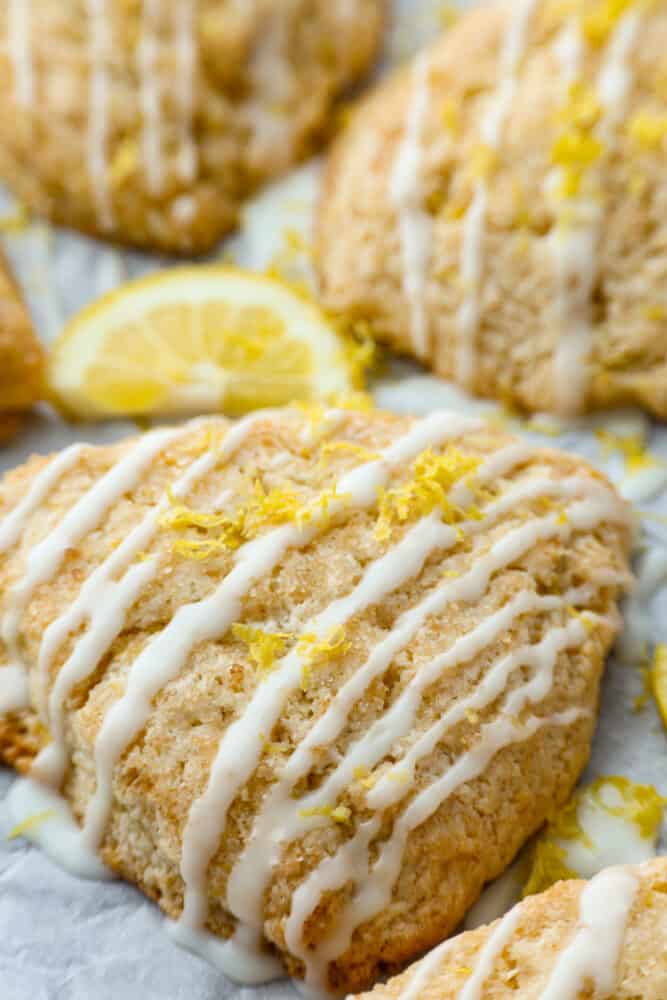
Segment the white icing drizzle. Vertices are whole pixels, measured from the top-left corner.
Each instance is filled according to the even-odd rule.
[[[197,168],[197,151],[193,136],[194,91],[197,52],[195,33],[195,0],[179,0],[174,11],[178,73],[177,94],[181,114],[180,129],[178,167],[180,175],[185,182],[193,182]]]
[[[518,905],[513,908],[501,919],[488,936],[481,950],[472,974],[458,994],[456,1000],[481,1000],[484,984],[490,975],[496,962],[516,932],[523,914],[522,906]]]
[[[138,65],[140,81],[140,100],[143,120],[142,131],[142,141],[143,159],[149,190],[153,194],[161,194],[164,182],[164,168],[162,150],[162,118],[161,114],[162,86],[159,71],[160,42],[158,33],[161,15],[160,0],[143,0],[141,34],[138,49]]]
[[[206,871],[224,829],[227,811],[238,791],[257,766],[263,747],[261,734],[271,732],[287,699],[300,686],[303,663],[301,654],[294,648],[258,689],[243,716],[228,728],[218,749],[206,791],[192,805],[184,833],[181,868],[186,887],[183,921],[190,926],[198,927],[205,921],[208,905],[206,890]],[[393,590],[418,571],[430,552],[454,543],[455,531],[428,517],[410,532],[410,543],[398,546],[368,567],[361,581],[351,594],[334,602],[305,627],[306,631],[324,635]],[[385,483],[392,469],[403,465],[427,446],[432,446],[460,433],[471,422],[451,415],[435,414],[435,421],[427,419],[419,423],[405,436],[388,449],[381,460],[369,463],[343,477],[336,489],[347,496],[354,507],[365,507],[375,503],[378,488]],[[312,531],[293,531],[294,537],[313,538]]]
[[[20,711],[28,709],[30,705],[28,678],[25,669],[20,665],[0,666],[0,716],[7,713]]]
[[[545,473],[521,477],[482,511],[482,518],[456,526],[472,536],[522,504],[543,496],[570,501],[564,511],[518,524],[477,555],[466,574],[442,582],[403,615],[338,692],[285,763],[256,817],[253,834],[229,878],[228,907],[240,921],[232,942],[219,942],[204,930],[208,912],[207,870],[224,832],[228,809],[258,764],[263,750],[262,733],[270,734],[290,694],[300,687],[303,661],[295,646],[257,689],[243,715],[223,733],[204,793],[192,804],[183,835],[181,870],[186,892],[182,918],[171,931],[180,942],[215,962],[231,977],[243,982],[264,982],[278,974],[274,958],[261,951],[262,895],[285,844],[326,821],[303,813],[336,800],[352,780],[356,766],[374,767],[412,728],[425,691],[447,671],[469,661],[500,638],[521,615],[561,609],[588,595],[573,592],[558,599],[523,590],[414,675],[386,714],[359,737],[317,790],[293,801],[291,791],[312,766],[314,749],[332,744],[367,687],[413,639],[429,616],[440,614],[451,601],[475,602],[485,595],[493,575],[506,568],[541,541],[592,528],[603,520],[624,521],[627,513],[611,492],[585,476],[556,479]],[[532,667],[531,677],[506,695],[499,718],[482,726],[478,742],[411,799],[371,865],[370,848],[381,827],[381,812],[407,796],[410,787],[385,776],[367,793],[367,803],[375,812],[334,855],[325,859],[295,891],[285,931],[288,949],[307,964],[307,986],[322,987],[328,963],[346,950],[355,928],[378,912],[391,896],[410,832],[427,820],[458,788],[479,776],[499,751],[547,726],[568,726],[589,714],[575,709],[547,717],[531,714],[521,723],[516,718],[530,704],[540,704],[551,690],[558,654],[583,642],[587,631],[577,617],[547,631],[540,642],[519,648],[494,660],[467,699],[455,704],[405,751],[395,767],[410,776],[451,727],[500,698],[517,668]],[[124,695],[108,710],[96,739],[94,754],[97,784],[76,843],[91,852],[101,843],[112,802],[114,767],[147,722],[155,695],[181,672],[198,642],[220,639],[242,614],[242,602],[257,579],[274,571],[289,548],[304,547],[323,529],[318,519],[305,526],[285,524],[246,544],[236,553],[232,570],[205,599],[179,608],[170,623],[150,641],[131,666]],[[68,636],[87,625],[58,674],[47,707],[54,742],[39,756],[34,772],[58,787],[67,763],[64,704],[74,687],[93,672],[122,628],[129,609],[160,568],[156,556],[133,562],[153,540],[166,501],[160,503],[134,528],[119,547],[85,579],[77,599],[45,632],[38,658],[37,680],[44,693],[55,657]],[[65,551],[98,526],[113,503],[134,487],[143,469],[180,430],[150,433],[101,478],[28,555],[25,578],[13,588],[2,624],[3,639],[16,650],[21,617],[37,587],[57,574]],[[321,611],[304,629],[325,635],[417,576],[432,553],[454,547],[458,531],[443,523],[437,510],[411,527],[399,543],[369,565],[353,590]],[[391,475],[422,452],[477,428],[479,422],[438,412],[417,423],[378,457],[344,475],[336,487],[345,500],[332,502],[329,515],[373,506]],[[81,452],[71,449],[45,467],[17,507],[0,524],[0,552],[16,544],[28,519]],[[352,879],[357,887],[332,935],[312,954],[302,943],[304,923],[327,889],[336,890]],[[173,485],[175,495],[183,497],[217,462],[231,457],[255,423],[256,414],[230,429],[219,452],[202,454]],[[476,473],[477,483],[492,482],[531,459],[532,448],[514,443],[487,458]],[[468,487],[460,483],[450,495],[459,506],[475,501]]]
[[[133,664],[128,677],[125,694],[106,714],[95,744],[97,787],[86,811],[83,834],[88,844],[97,846],[102,838],[111,805],[113,772],[118,759],[144,726],[150,714],[152,698],[182,671],[192,650],[199,642],[219,640],[240,616],[243,599],[258,579],[271,573],[290,548],[306,546],[320,531],[317,523],[302,527],[292,524],[283,525],[244,545],[237,551],[233,569],[208,597],[200,601],[180,607],[168,625],[145,648]],[[378,489],[386,484],[392,471],[414,458],[427,447],[437,445],[479,426],[478,422],[439,412],[414,425],[407,434],[388,448],[378,460],[367,463],[344,476],[337,485],[337,491],[347,499],[330,503],[329,512],[333,518],[348,507],[367,508],[376,502]],[[241,734],[234,725],[227,730],[221,745],[227,753],[229,735],[234,729],[233,756],[239,763],[237,774],[242,775],[241,760],[261,751],[261,731],[270,731],[271,726],[250,727]],[[254,707],[265,703],[264,689],[272,690],[279,672],[275,670],[266,683],[261,685],[245,716],[254,718]],[[218,797],[215,764],[209,783],[212,796]],[[184,856],[186,865],[188,853],[188,833],[184,835]]]
[[[296,802],[291,796],[292,789],[308,772],[313,763],[315,751],[332,743],[342,730],[352,709],[373,681],[386,670],[394,657],[412,641],[429,616],[441,613],[451,601],[479,599],[485,591],[493,573],[503,568],[533,545],[536,538],[554,535],[553,524],[545,524],[536,532],[530,523],[510,532],[465,575],[453,581],[446,580],[403,616],[365,662],[341,688],[325,711],[283,766],[256,819],[250,840],[230,876],[228,887],[228,905],[236,917],[253,926],[260,926],[262,919],[262,899],[281,846],[313,827],[327,821],[316,817],[303,818],[302,809],[318,808],[334,800],[352,780],[356,766],[372,767],[388,752],[392,744],[409,730],[425,685],[433,683],[444,669],[485,645],[535,598],[525,593],[519,602],[491,618],[463,638],[415,679],[407,694],[355,745],[318,791]],[[588,482],[575,478],[559,482],[536,477],[513,488],[486,509],[484,522],[472,522],[462,527],[472,533],[488,525],[520,503],[539,496],[576,494],[587,489]],[[493,471],[501,469],[503,452],[498,452],[477,475],[480,482],[491,480]],[[505,463],[519,458],[526,446],[511,446],[505,451]]]
[[[412,343],[417,356],[423,359],[429,356],[429,321],[425,298],[428,268],[430,262],[433,226],[431,218],[424,208],[424,194],[422,173],[423,149],[423,137],[430,101],[429,77],[431,68],[430,55],[422,51],[415,60],[413,75],[413,93],[405,126],[405,131],[390,179],[390,196],[398,215],[403,271],[403,290],[409,306]]]
[[[168,933],[178,944],[201,957],[220,970],[232,981],[245,985],[260,985],[282,977],[285,973],[279,959],[265,950],[267,946],[259,934],[242,925],[238,926],[230,939],[223,940],[204,930],[195,930],[187,926],[181,921],[167,921]]]
[[[432,950],[419,962],[396,1000],[420,1000],[424,990],[432,980],[453,946],[452,940],[447,940]]]
[[[31,50],[31,11],[30,0],[9,0],[7,16],[8,20],[8,47],[14,70],[14,82],[15,98],[18,105],[28,107],[33,104],[35,95],[35,86]]]
[[[64,474],[68,471],[79,461],[82,451],[81,446],[75,445],[65,450],[50,461],[35,478],[27,492],[19,502],[0,522],[0,554],[5,553],[17,543],[28,521],[37,508],[41,505]],[[27,673],[21,663],[15,663],[0,668],[0,714],[28,709],[30,703]]]
[[[396,822],[391,836],[381,849],[374,865],[368,869],[371,845],[380,832],[381,817],[377,815],[360,826],[356,834],[334,855],[326,859],[293,893],[291,913],[285,928],[285,939],[290,952],[300,957],[307,967],[306,981],[315,987],[322,987],[327,964],[346,951],[356,928],[379,912],[389,902],[393,886],[400,871],[402,858],[409,834],[428,819],[457,789],[479,777],[502,749],[531,738],[541,729],[549,727],[568,727],[590,715],[577,708],[547,717],[529,716],[521,725],[507,718],[501,718],[483,728],[479,742],[433,783],[418,794]],[[304,922],[326,892],[338,890],[349,881],[353,872],[365,873],[362,887],[345,907],[343,916],[338,925],[314,953],[304,948],[302,934]]]
[[[33,773],[46,783],[58,788],[62,782],[67,762],[67,750],[65,740],[65,704],[74,688],[93,673],[123,628],[127,613],[157,574],[161,562],[156,555],[131,566],[138,555],[149,547],[158,529],[160,517],[170,504],[166,496],[130,533],[119,546],[94,571],[85,581],[77,598],[45,631],[38,655],[38,676],[42,692],[47,690],[50,671],[55,657],[65,640],[87,621],[88,627],[59,671],[49,697],[47,714],[53,741],[38,755],[33,766]],[[257,415],[250,415],[228,431],[220,450],[210,449],[198,458],[172,486],[172,495],[183,499],[195,485],[217,465],[228,461],[243,443],[258,421]],[[190,423],[182,433],[187,435],[193,427]]]
[[[548,239],[556,270],[558,291],[554,306],[554,314],[559,336],[554,357],[554,375],[557,407],[565,416],[577,413],[584,402],[591,375],[590,360],[592,349],[592,298],[597,272],[597,253],[600,226],[604,209],[598,197],[579,196],[566,202],[574,218],[565,225],[555,227]],[[624,116],[633,78],[628,59],[641,22],[640,13],[635,9],[622,17],[612,37],[597,82],[597,94],[603,115],[595,133],[607,145],[613,140],[614,133]],[[565,84],[569,87],[579,75],[583,51],[583,41],[578,20],[573,18],[569,22],[555,49],[556,55],[561,62]],[[553,187],[557,187],[562,176],[560,170],[554,170],[546,180],[546,193],[548,198]]]
[[[82,446],[77,444],[69,447],[53,458],[49,462],[34,479],[24,497],[0,522],[0,553],[5,553],[18,542],[29,519],[42,504],[64,474],[75,466],[83,453]]]
[[[368,847],[381,823],[378,816],[362,826],[334,857],[323,862],[295,892],[286,931],[289,950],[302,958],[307,966],[307,983],[321,988],[327,963],[345,950],[355,928],[385,905],[399,871],[404,847],[410,831],[423,822],[445,800],[449,779],[446,774],[443,779],[421,792],[400,818],[377,863],[368,876]],[[423,679],[421,672],[411,683],[412,688],[363,739],[363,754],[354,746],[318,792],[302,800],[298,805],[310,807],[341,792],[342,777],[349,781],[356,764],[372,764],[382,758],[412,724],[418,701],[415,696],[428,682],[437,680],[438,673]],[[302,948],[301,937],[304,922],[325,891],[343,886],[357,872],[363,885],[347,908],[339,926],[315,954]],[[542,538],[551,537],[564,527],[544,519],[520,527],[500,540],[495,547],[500,566],[507,565]],[[618,504],[602,496],[573,504],[568,510],[568,525],[581,529],[589,528],[601,519],[620,516]],[[527,738],[548,720],[536,719],[521,727],[504,718],[485,729],[482,744],[493,754],[516,739]],[[559,649],[551,638],[551,647],[540,651],[545,657],[537,676],[508,699],[507,711],[516,713],[529,699],[545,696],[544,688],[550,686],[551,661]],[[437,667],[443,669],[475,654],[494,638],[494,626],[483,622],[472,637],[463,637],[459,649],[443,656],[451,658]],[[449,587],[463,586],[462,591],[450,593],[450,599],[475,599],[485,587],[484,576],[493,572],[493,566],[483,557],[471,574],[451,583]],[[452,776],[467,775],[470,762],[480,760],[480,753],[451,769]],[[502,610],[494,625],[499,634],[512,622],[510,612]],[[308,818],[305,827],[300,816],[301,825],[297,833],[323,822],[318,817]],[[522,603],[534,600],[534,595],[520,595],[521,600],[510,611],[521,614]],[[559,718],[558,724],[570,724],[581,715],[576,712]],[[473,766],[473,773],[463,780],[469,781],[479,773]],[[401,798],[407,787],[396,784]],[[505,560],[498,558],[505,542]],[[239,900],[241,886],[237,885],[235,903]],[[287,828],[287,841],[296,831]],[[566,638],[571,641],[578,622]],[[509,664],[503,663],[499,670],[506,672]],[[250,881],[244,887],[255,894]]]
[[[109,229],[114,225],[107,177],[109,111],[110,105],[110,84],[108,67],[112,44],[111,25],[106,0],[88,0],[90,27],[90,72],[88,128],[87,144],[88,150],[88,164],[99,221],[103,229]]]
[[[475,374],[476,362],[476,349],[475,342],[480,320],[480,289],[483,277],[483,244],[487,214],[488,192],[486,180],[482,177],[476,182],[474,196],[464,218],[461,254],[461,278],[465,294],[457,316],[459,340],[457,363],[457,379],[467,386],[471,384]],[[494,152],[499,149],[505,125],[509,116],[517,85],[517,76],[525,51],[529,25],[537,0],[518,0],[512,13],[503,42],[500,57],[500,77],[497,89],[491,98],[489,108],[481,122],[481,141]]]
[[[638,878],[628,868],[612,868],[605,870],[590,881],[582,891],[580,899],[580,926],[573,939],[557,961],[545,990],[541,994],[542,1000],[576,1000],[587,981],[593,981],[596,995],[609,996],[616,987],[617,969],[628,921],[639,886]]]
[[[7,606],[0,624],[1,634],[10,656],[20,662],[19,637],[22,616],[38,587],[50,581],[58,571],[68,550],[74,547],[88,533],[98,527],[109,510],[125,493],[135,487],[141,475],[163,447],[171,440],[175,432],[160,430],[146,435],[87,492],[67,513],[59,524],[28,553],[24,575],[10,590],[7,596]]]
[[[15,824],[22,824],[29,820],[22,835],[34,843],[60,867],[79,877],[89,879],[109,879],[114,877],[93,851],[87,851],[81,842],[79,829],[68,805],[63,797],[29,778],[17,778],[12,785],[6,798],[8,810]]]

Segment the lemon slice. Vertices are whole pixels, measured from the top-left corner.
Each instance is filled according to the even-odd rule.
[[[65,329],[53,346],[50,367],[50,384],[56,401],[73,416],[91,418],[124,415],[168,416],[223,411],[233,416],[261,407],[274,406],[298,400],[322,399],[350,392],[355,387],[354,366],[347,360],[344,341],[322,311],[280,280],[214,264],[172,269],[125,285],[86,308]]]

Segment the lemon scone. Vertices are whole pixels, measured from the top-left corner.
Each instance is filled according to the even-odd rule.
[[[588,757],[604,660],[620,624],[616,603],[629,578],[630,525],[627,508],[606,480],[577,458],[531,447],[477,420],[439,411],[419,421],[378,411],[296,408],[256,413],[235,424],[213,417],[102,448],[74,446],[52,458],[35,457],[5,478],[0,493],[0,608],[4,669],[0,674],[0,746],[6,759],[64,794],[81,824],[80,843],[161,904],[183,943],[215,956],[234,977],[251,982],[264,975],[266,948],[278,955],[287,971],[315,988],[339,991],[365,988],[386,970],[408,961],[452,932],[487,880],[499,874],[557,804],[565,802]]]
[[[329,306],[364,317],[377,337],[413,355],[476,394],[498,398],[525,410],[550,410],[568,415],[618,404],[639,404],[661,419],[667,417],[667,303],[664,278],[667,262],[664,220],[667,95],[666,77],[667,4],[658,0],[517,0],[470,11],[446,36],[373,94],[356,113],[331,155],[319,212],[317,252],[322,291]]]
[[[661,858],[639,865],[605,869],[590,881],[566,881],[537,896],[530,896],[494,923],[451,939],[403,974],[365,996],[379,1000],[493,1000],[519,996],[524,1000],[578,1000],[584,996],[604,1000],[662,1000],[667,994],[667,858]]]
[[[13,435],[19,425],[22,413],[29,409],[40,397],[43,387],[43,351],[34,334],[28,314],[6,260],[0,250],[0,443]]]
[[[381,37],[386,0],[233,0],[131,0],[11,0],[0,7],[0,135],[0,176],[34,212],[93,234],[152,249],[195,253],[209,248],[235,224],[240,204],[258,185],[290,167],[313,149],[326,128],[335,97],[370,67]]]

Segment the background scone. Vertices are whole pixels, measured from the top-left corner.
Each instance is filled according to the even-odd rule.
[[[399,977],[367,994],[375,1000],[500,1000],[519,996],[524,1000],[577,1000],[585,995],[601,1000],[662,1000],[667,994],[667,858],[660,858],[642,865],[606,869],[589,883],[578,881],[561,882],[545,893],[524,900],[500,920],[447,942]]]
[[[44,358],[42,349],[33,331],[30,319],[6,260],[0,250],[0,443],[13,435],[20,422],[20,415],[31,407],[40,397],[43,390]]]
[[[485,882],[500,872],[553,808],[566,800],[588,756],[605,656],[618,629],[617,598],[628,580],[628,510],[604,478],[574,457],[535,449],[481,422],[440,412],[419,421],[383,413],[294,409],[256,414],[235,425],[209,419],[105,448],[74,447],[51,459],[35,458],[5,478],[1,492],[0,612],[8,681],[18,685],[17,664],[25,664],[30,694],[0,726],[0,750],[25,771],[34,740],[46,745],[33,774],[63,788],[83,826],[83,841],[176,918],[182,935],[202,927],[239,941],[268,940],[293,974],[337,990],[364,988],[384,970],[412,958],[452,931]]]
[[[322,288],[327,305],[365,317],[377,336],[480,395],[500,398],[522,408],[569,414],[616,404],[637,403],[664,420],[667,415],[667,323],[665,218],[667,139],[667,97],[664,55],[667,42],[667,3],[638,0],[518,0],[471,11],[438,43],[378,90],[359,110],[332,153],[319,214],[317,249]]]
[[[235,224],[240,204],[258,185],[282,172],[312,151],[327,126],[335,97],[369,68],[378,49],[385,13],[385,0],[247,0],[227,4],[214,0],[109,0],[25,0],[0,6],[0,29],[0,176],[35,212],[90,233],[152,249],[193,253],[209,248]]]

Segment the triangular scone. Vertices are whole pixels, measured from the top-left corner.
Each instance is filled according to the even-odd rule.
[[[33,331],[29,316],[5,259],[0,250],[0,443],[13,435],[20,421],[20,414],[30,408],[40,397],[43,387],[43,370],[44,358],[42,349]]]
[[[183,253],[201,252],[212,247],[236,223],[241,203],[259,186],[309,155],[331,128],[335,100],[346,87],[368,70],[379,48],[387,0],[247,0],[229,3],[218,0],[100,0],[90,3],[64,3],[59,0],[22,0],[0,4],[0,176],[32,211],[89,233],[154,250]]]
[[[500,920],[447,941],[403,974],[365,995],[367,1000],[515,1000],[578,1000],[584,996],[602,1000],[661,1000],[667,997],[667,858],[659,858],[641,865],[606,869],[589,882],[575,881],[562,882],[540,895],[528,897]]]
[[[242,422],[200,421],[107,448],[74,447],[51,459],[36,457],[3,480],[0,516],[0,612],[6,659],[5,691],[20,689],[20,662],[29,674],[30,700],[47,746],[32,773],[63,788],[84,828],[84,840],[176,918],[185,902],[184,925],[229,935],[235,922],[270,941],[293,974],[337,990],[362,989],[390,965],[409,960],[453,930],[486,881],[499,873],[558,803],[565,802],[588,757],[604,660],[620,624],[616,601],[628,581],[629,511],[605,479],[575,457],[537,450],[481,422],[443,411],[417,421],[384,413],[293,409],[255,414]],[[0,743],[11,754],[13,726],[22,727],[18,750],[21,767],[39,730],[31,713],[6,716]]]
[[[317,252],[324,299],[330,307],[364,317],[377,337],[423,360],[438,373],[483,396],[499,398],[523,409],[568,414],[635,402],[662,419],[667,418],[667,251],[663,237],[667,147],[667,92],[664,87],[667,4],[597,0],[514,0],[472,10],[439,42],[381,88],[357,112],[332,153],[319,214]]]

